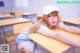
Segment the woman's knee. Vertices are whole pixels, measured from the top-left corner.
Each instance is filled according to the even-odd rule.
[[[23,48],[25,52],[33,52],[34,48],[34,43],[30,41],[25,41],[27,42],[24,42],[18,45],[18,49],[19,49]]]

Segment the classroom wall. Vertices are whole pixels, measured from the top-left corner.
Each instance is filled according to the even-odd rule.
[[[80,5],[74,4],[76,5],[58,5],[58,6],[60,9],[62,15],[66,18],[71,18],[80,17]]]
[[[29,12],[30,3],[29,0],[15,0],[15,9],[14,7],[15,11],[20,11],[24,13],[27,12]]]
[[[79,5],[77,4],[71,5],[73,4],[66,4],[68,5],[65,4],[63,5],[55,3],[58,1],[56,0],[0,0],[0,1],[4,1],[5,5],[5,7],[0,7],[0,13],[2,13],[2,12],[7,10],[14,11],[18,10],[24,12],[28,13],[31,12],[40,13],[41,12],[43,7],[47,5],[57,5],[59,7],[61,15],[62,15],[66,18],[80,17],[80,9],[79,11],[80,7],[80,3]]]
[[[47,5],[52,5],[56,4],[55,1],[56,0],[30,0],[30,9],[33,13],[34,12],[40,13],[41,12],[43,7]]]
[[[3,12],[8,10],[9,11],[14,11],[14,0],[0,0],[1,1],[3,1],[5,6],[4,7],[0,7],[0,12],[2,15]]]
[[[80,3],[79,5],[77,4],[72,5],[74,4],[66,4],[62,5],[55,3],[58,1],[56,0],[30,0],[30,9],[33,13],[34,12],[40,13],[43,7],[47,5],[57,5],[59,7],[61,15],[62,15],[66,18],[67,18],[80,17]]]

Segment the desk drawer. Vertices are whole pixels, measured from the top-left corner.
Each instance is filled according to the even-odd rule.
[[[15,34],[11,31],[7,31],[9,32],[4,32],[4,36],[13,36]]]
[[[3,26],[3,28],[4,32],[11,31],[13,31],[13,25],[8,25],[10,26]]]
[[[9,25],[11,26],[4,26],[3,28],[4,36],[13,35],[14,35],[13,26],[14,25]]]

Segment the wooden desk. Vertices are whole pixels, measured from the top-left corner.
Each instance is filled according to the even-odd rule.
[[[76,24],[80,24],[80,17],[76,18],[64,18],[63,21],[64,21]]]
[[[21,32],[21,30],[23,30],[27,26],[27,23],[29,24],[28,20],[23,18],[15,18],[15,19],[2,20],[0,21],[0,34],[1,36],[0,37],[3,41],[0,40],[0,44],[2,41],[4,43],[6,42],[4,40],[6,39],[4,37],[5,35],[10,35],[10,34],[12,35]],[[2,36],[3,38],[1,38]],[[25,27],[24,26],[25,25]],[[22,28],[23,28],[23,29]],[[20,29],[21,29],[21,30]],[[17,31],[16,31],[17,30]]]
[[[39,44],[48,50],[52,53],[73,53],[73,52],[76,53],[78,52],[75,52],[74,51],[74,48],[68,45],[63,43],[56,40],[42,35],[37,33],[35,33],[28,36],[37,43]],[[76,40],[80,41],[80,36],[75,34],[70,33],[59,29],[55,30],[58,32],[65,33],[71,37],[75,38]],[[69,49],[72,49],[73,51],[69,51]],[[80,50],[79,52],[80,53]]]
[[[32,15],[37,13],[22,13],[22,15]]]
[[[36,13],[23,13],[22,16],[24,18],[32,20],[34,17],[35,19]]]
[[[10,48],[10,53],[16,53],[16,44],[15,40],[17,35],[21,32],[22,32],[24,28],[31,26],[32,23],[28,22],[28,20],[23,18],[15,18],[15,19],[1,20],[0,23],[0,44],[5,44],[5,43],[9,44]]]
[[[26,22],[30,21],[29,20],[22,18],[14,18],[16,19],[12,19],[4,20],[0,21],[0,26],[2,26],[14,24]]]
[[[6,15],[1,14],[3,15],[0,15],[0,19],[3,18],[12,18],[14,16],[7,14],[9,15],[4,14]]]

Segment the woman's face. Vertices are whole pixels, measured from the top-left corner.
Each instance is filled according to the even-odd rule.
[[[58,19],[57,21],[58,17],[57,19],[58,12],[57,11],[53,11],[55,12],[50,13],[48,19],[49,26],[50,25],[54,26],[57,25]]]

